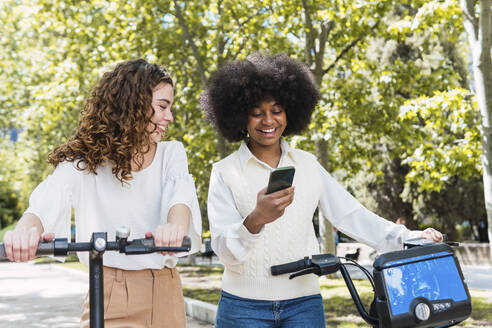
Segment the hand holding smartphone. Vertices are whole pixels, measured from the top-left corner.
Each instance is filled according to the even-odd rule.
[[[269,194],[292,186],[294,176],[295,172],[295,168],[292,166],[285,166],[287,167],[282,167],[274,169],[271,173],[270,176],[267,189],[266,194]]]

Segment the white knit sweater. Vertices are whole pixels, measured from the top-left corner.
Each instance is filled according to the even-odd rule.
[[[268,300],[288,299],[320,293],[319,283],[317,277],[313,275],[308,275],[289,280],[288,275],[272,276],[270,272],[270,266],[297,260],[310,255],[319,253],[319,246],[316,238],[312,221],[314,212],[319,202],[321,187],[319,172],[316,160],[312,154],[299,150],[294,150],[282,158],[279,166],[295,165],[296,171],[294,179],[295,195],[293,203],[286,208],[284,215],[272,223],[265,225],[261,235],[250,252],[245,262],[234,265],[226,265],[222,283],[223,290],[235,295],[248,298]],[[269,176],[270,169],[256,161],[249,161],[247,170],[240,170],[241,164],[237,151],[215,165],[215,169],[219,171],[225,183],[231,190],[239,213],[244,218],[255,208],[258,191],[264,188]]]

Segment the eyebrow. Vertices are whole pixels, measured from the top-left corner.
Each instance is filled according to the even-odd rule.
[[[171,104],[170,100],[169,100],[165,98],[160,98],[162,99],[156,99],[156,101],[164,101],[168,103],[169,104]]]

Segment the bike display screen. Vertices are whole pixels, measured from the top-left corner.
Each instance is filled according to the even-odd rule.
[[[386,262],[382,270],[387,291],[388,301],[390,305],[392,314],[397,315],[407,313],[412,310],[410,308],[413,300],[418,297],[423,297],[430,301],[449,300],[450,307],[453,302],[463,301],[468,299],[467,293],[460,275],[452,255],[446,251],[437,253],[414,257],[401,260]]]

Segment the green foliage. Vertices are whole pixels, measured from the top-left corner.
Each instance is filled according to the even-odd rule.
[[[245,57],[255,51],[284,52],[306,63],[311,69],[322,92],[322,100],[306,133],[288,140],[294,145],[325,157],[327,168],[352,188],[351,192],[363,199],[382,215],[391,218],[401,212],[415,219],[415,226],[429,216],[454,223],[481,218],[483,210],[460,212],[452,219],[443,205],[451,199],[457,200],[462,190],[479,190],[481,139],[477,109],[469,90],[469,77],[460,9],[456,0],[354,1],[238,1],[118,0],[114,1],[6,0],[0,3],[0,25],[4,32],[0,42],[0,133],[17,126],[23,130],[15,147],[6,147],[0,154],[0,160],[11,164],[11,171],[0,185],[2,195],[11,195],[9,185],[18,198],[17,207],[25,209],[30,191],[53,170],[46,162],[46,155],[74,132],[82,103],[101,74],[122,60],[140,57],[163,64],[169,69],[176,82],[175,122],[169,131],[169,137],[183,142],[187,150],[190,171],[194,176],[204,222],[204,230],[208,229],[206,206],[209,176],[212,164],[236,148],[220,139],[205,120],[199,105],[199,97],[212,71],[227,61]],[[326,157],[322,153],[321,140],[326,147]],[[471,208],[482,206],[472,200]]]
[[[417,192],[428,191],[440,191],[444,184],[454,176],[459,176],[465,180],[481,174],[481,165],[480,161],[481,149],[480,119],[474,105],[471,101],[472,97],[468,90],[461,89],[456,89],[443,92],[436,91],[433,97],[425,96],[407,101],[400,107],[399,117],[402,130],[406,130],[403,142],[408,150],[404,163],[410,165],[410,170],[407,176],[407,181],[417,188]]]
[[[15,162],[9,155],[13,152],[15,147],[12,142],[3,138],[0,138],[0,230],[11,225],[19,219],[21,214],[21,202],[19,194],[16,188],[15,181],[16,174],[15,167],[11,164]]]

